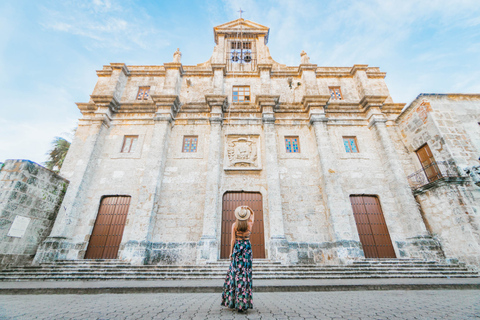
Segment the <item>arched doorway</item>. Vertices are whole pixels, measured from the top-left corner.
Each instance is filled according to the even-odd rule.
[[[263,210],[262,195],[257,192],[227,192],[223,195],[222,218],[221,249],[220,259],[228,259],[229,257],[231,242],[231,229],[232,225],[235,221],[234,211],[239,206],[245,205],[250,207],[255,213],[255,221],[250,239],[252,245],[253,255],[253,259],[265,259],[265,253],[264,229],[263,216]]]
[[[85,255],[85,259],[116,259],[122,238],[131,197],[129,196],[107,196],[102,198],[98,213],[92,233],[90,237],[89,244]]]

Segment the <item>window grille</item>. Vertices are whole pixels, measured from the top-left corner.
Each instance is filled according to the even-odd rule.
[[[198,136],[184,136],[182,152],[192,153],[193,152],[197,152],[197,148]]]
[[[149,93],[150,87],[139,87],[138,93],[137,96],[137,100],[147,100],[149,96]]]
[[[293,136],[291,137],[285,137],[286,151],[288,153],[300,153],[299,138],[298,136]]]
[[[340,87],[329,87],[329,90],[331,97],[332,100],[341,100],[343,99]]]

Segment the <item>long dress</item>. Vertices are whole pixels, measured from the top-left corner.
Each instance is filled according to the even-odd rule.
[[[240,311],[244,311],[253,308],[252,295],[252,248],[249,239],[238,239],[237,235],[233,250],[231,263],[226,277],[223,289],[221,305]]]

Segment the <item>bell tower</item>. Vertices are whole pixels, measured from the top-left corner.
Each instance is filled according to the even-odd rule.
[[[240,72],[253,72],[257,71],[258,64],[264,63],[266,59],[271,59],[270,55],[266,46],[268,40],[269,28],[251,21],[240,18],[239,19],[214,27],[214,36],[216,45],[212,59],[213,63],[222,63],[226,65],[227,71]]]

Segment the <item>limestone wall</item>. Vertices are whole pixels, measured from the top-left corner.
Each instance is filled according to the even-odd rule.
[[[38,246],[49,234],[68,185],[68,181],[51,171],[33,162],[26,160],[6,160],[0,170],[0,265],[5,266],[31,263]]]
[[[440,241],[446,258],[453,259],[457,259],[463,262],[480,267],[480,191],[478,187],[474,185],[467,185],[447,183],[441,183],[439,186],[417,193],[417,198],[421,206],[424,217],[427,227],[434,237]]]

